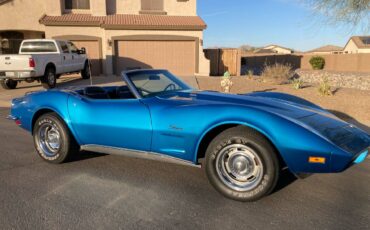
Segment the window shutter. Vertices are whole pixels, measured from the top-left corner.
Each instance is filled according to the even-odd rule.
[[[163,10],[163,0],[151,0],[152,8],[152,10],[156,10],[160,11]]]
[[[149,11],[153,10],[158,11],[162,11],[164,7],[163,6],[163,0],[141,0],[141,6],[142,10],[146,10]]]
[[[76,9],[90,9],[90,0],[65,0],[65,9],[69,10]]]
[[[78,3],[78,9],[90,9],[90,0],[76,0]]]

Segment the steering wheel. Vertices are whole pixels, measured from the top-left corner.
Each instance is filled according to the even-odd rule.
[[[176,85],[172,83],[170,84],[169,85],[165,87],[164,91],[175,90],[176,90]]]

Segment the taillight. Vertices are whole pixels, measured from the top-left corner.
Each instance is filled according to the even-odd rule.
[[[36,64],[33,58],[29,58],[29,67],[33,68],[37,65]]]

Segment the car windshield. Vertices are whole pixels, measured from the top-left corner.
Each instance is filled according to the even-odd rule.
[[[165,94],[177,91],[188,90],[192,89],[192,88],[170,73],[170,72],[162,70],[149,70],[147,71],[137,71],[126,73],[128,80],[132,82],[133,85],[137,90],[140,95],[145,98],[147,97],[151,97]]]

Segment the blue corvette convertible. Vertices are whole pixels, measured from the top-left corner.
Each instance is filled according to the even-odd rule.
[[[32,133],[36,150],[43,159],[52,163],[62,163],[75,152],[81,150],[159,160],[199,167],[203,165],[210,183],[222,194],[232,199],[243,201],[251,201],[256,200],[270,193],[276,185],[281,169],[286,167],[296,175],[311,173],[325,173],[340,172],[366,159],[370,144],[370,138],[368,134],[353,125],[345,122],[320,107],[298,97],[280,93],[254,93],[242,95],[223,94],[216,92],[194,90],[166,70],[136,70],[123,73],[124,82],[117,86],[101,87],[93,86],[34,92],[13,100],[10,118],[18,125]]]

